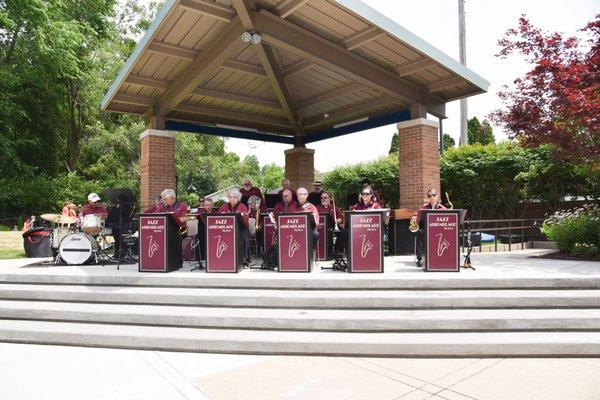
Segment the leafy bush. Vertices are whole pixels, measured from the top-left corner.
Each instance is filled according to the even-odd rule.
[[[444,153],[441,159],[440,169],[442,190],[449,193],[455,208],[461,208],[468,209],[471,217],[475,219],[487,219],[498,216],[508,218],[512,217],[517,204],[524,199],[524,182],[515,179],[520,173],[529,169],[533,157],[530,151],[524,149],[515,143],[509,142],[504,143],[484,145],[478,144],[458,147],[450,149]]]
[[[586,206],[573,210],[557,211],[552,216],[545,220],[541,231],[551,240],[556,242],[559,249],[564,252],[585,256],[592,256],[600,253],[600,207],[597,205],[584,205]]]
[[[351,205],[346,203],[346,198],[349,193],[357,193],[357,199],[361,184],[362,179],[366,177],[370,179],[373,188],[379,192],[383,200],[384,205],[388,204],[392,207],[397,207],[399,203],[399,167],[398,154],[395,153],[388,156],[382,157],[375,161],[368,163],[362,163],[336,168],[324,177],[324,182],[326,190],[331,191],[336,197],[336,205],[343,207],[347,207]]]

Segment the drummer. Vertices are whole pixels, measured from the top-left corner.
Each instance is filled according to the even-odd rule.
[[[108,210],[103,205],[99,204],[100,198],[97,193],[90,193],[87,198],[88,200],[88,204],[84,205],[81,211],[80,216],[81,217],[92,214],[99,215],[103,218],[106,218],[108,214]]]

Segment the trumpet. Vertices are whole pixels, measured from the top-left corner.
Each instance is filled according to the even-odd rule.
[[[179,218],[180,222],[184,223],[185,225],[179,227],[179,231],[180,235],[185,236],[187,235],[188,230],[187,226],[187,222],[192,220],[197,219],[197,216],[193,214],[187,214]]]

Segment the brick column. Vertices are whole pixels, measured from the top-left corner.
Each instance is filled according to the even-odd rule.
[[[438,139],[438,123],[424,118],[415,119],[398,123],[399,171],[400,207],[416,210],[422,205],[426,198],[426,191],[431,188],[436,188],[440,193],[440,159]]]
[[[285,177],[289,179],[293,188],[304,187],[310,192],[312,191],[314,180],[314,156],[315,150],[301,147],[296,147],[284,151],[285,157]]]
[[[153,197],[160,194],[164,189],[169,188],[175,189],[175,134],[168,131],[149,129],[140,134],[141,146],[140,171],[141,206],[142,210],[147,207],[153,204]]]

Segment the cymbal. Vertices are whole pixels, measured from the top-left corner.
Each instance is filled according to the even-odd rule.
[[[65,216],[61,214],[57,214],[47,213],[46,214],[42,214],[40,217],[45,220],[55,223],[62,224],[72,224],[77,222],[77,219],[73,217]]]

